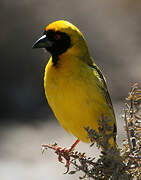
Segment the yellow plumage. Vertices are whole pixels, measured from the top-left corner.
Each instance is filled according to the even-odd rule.
[[[82,34],[75,26],[70,23],[66,21],[57,21],[46,27],[46,32],[52,31],[56,33],[58,32],[65,33],[70,39],[70,44],[68,48],[61,53],[55,56],[50,49],[52,54],[53,54],[48,63],[45,70],[44,83],[45,92],[48,102],[52,109],[56,117],[63,128],[68,132],[73,134],[80,140],[85,142],[89,142],[87,133],[84,128],[89,126],[91,128],[98,131],[98,120],[100,120],[103,114],[107,119],[111,120],[110,125],[112,128],[112,132],[116,134],[116,122],[114,113],[111,101],[107,89],[104,77],[99,69],[93,61],[91,57],[86,43]],[[110,144],[113,145],[115,144],[114,135],[110,140]],[[55,36],[54,41],[59,44],[56,40],[58,38],[60,41],[60,36]],[[59,49],[62,44],[58,47]],[[62,41],[59,42],[62,43]]]

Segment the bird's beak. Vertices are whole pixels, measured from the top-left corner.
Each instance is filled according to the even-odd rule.
[[[44,35],[36,41],[33,45],[32,48],[48,48],[52,46],[53,45],[53,41],[49,41],[46,35]]]

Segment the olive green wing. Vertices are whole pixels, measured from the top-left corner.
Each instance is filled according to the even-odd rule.
[[[108,91],[105,78],[101,71],[96,64],[92,63],[94,64],[88,66],[92,67],[95,72],[96,75],[97,73],[97,77],[101,82],[99,86],[100,86],[100,90],[101,88],[105,97],[105,99],[110,108],[113,110],[113,107],[111,99]]]
[[[94,70],[97,77],[100,81],[101,83],[99,84],[100,88],[103,92],[103,94],[107,103],[109,107],[112,111],[115,118],[115,115],[111,99],[107,88],[106,81],[105,77],[104,76],[101,71],[95,63],[94,63],[88,66],[90,66]],[[114,138],[116,142],[117,127],[116,129],[116,118],[115,121],[113,128]]]

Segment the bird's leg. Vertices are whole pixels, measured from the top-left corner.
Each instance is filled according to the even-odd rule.
[[[80,141],[78,138],[74,143],[69,150],[69,152],[73,151],[77,145]]]
[[[67,168],[67,172],[66,170],[65,174],[68,173],[70,165],[70,158],[69,153],[73,152],[76,146],[80,141],[78,138],[69,149],[63,148],[63,149],[60,147],[56,148],[55,153],[58,154],[58,161],[62,163],[63,163],[63,158],[65,158],[66,162],[65,167]]]

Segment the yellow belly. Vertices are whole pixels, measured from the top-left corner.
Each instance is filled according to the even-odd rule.
[[[98,86],[96,82],[95,78],[91,72],[86,70],[85,67],[79,67],[80,71],[75,72],[76,67],[72,66],[72,71],[65,69],[61,65],[57,67],[53,67],[51,59],[46,68],[44,82],[45,92],[48,102],[52,109],[57,119],[63,128],[74,135],[79,139],[85,142],[89,142],[87,133],[84,128],[89,127],[93,129],[98,130],[98,120],[101,119],[102,113],[106,117],[113,120],[114,116],[112,110],[110,110],[101,91]],[[69,64],[70,67],[73,64]]]

